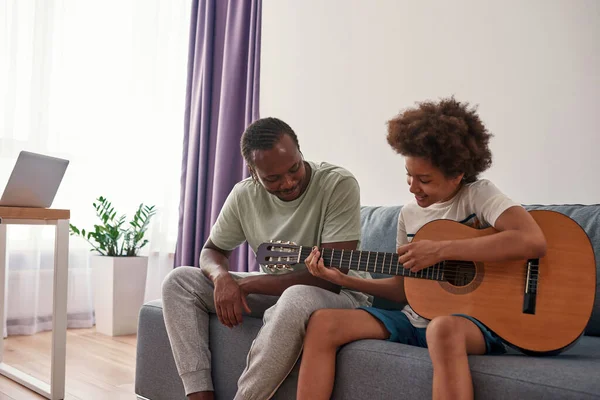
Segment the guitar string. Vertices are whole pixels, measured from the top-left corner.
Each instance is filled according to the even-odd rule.
[[[397,264],[400,268],[404,268],[397,260],[397,253],[369,252],[371,253],[370,258],[374,253],[376,259],[382,255],[386,256],[382,260],[381,264],[377,263],[373,259],[373,263],[362,260],[355,260],[353,254],[352,259],[349,257],[341,259],[340,257],[325,255],[321,258],[327,259],[325,258],[329,257],[331,261],[329,264],[334,264],[333,266],[341,267],[339,264],[343,264],[342,267],[349,265],[359,268],[359,261],[360,263],[360,268],[366,266],[376,272],[377,268],[381,266],[383,271],[390,270],[390,265],[385,258],[392,254],[392,263],[391,268],[394,269]],[[422,270],[433,268],[443,269],[444,266],[449,267],[453,266],[458,267],[472,268],[474,263],[467,261],[460,261],[448,260],[425,268]],[[289,261],[295,261],[299,258],[296,256],[286,256]],[[305,259],[305,257],[301,253],[300,259]],[[449,270],[445,272],[451,273],[453,271]],[[505,276],[505,274],[497,274],[500,276]],[[303,249],[302,253],[306,250]],[[308,256],[309,252],[305,255]],[[326,251],[330,249],[325,249]]]
[[[379,265],[375,265],[369,264],[368,268],[362,268],[366,265],[361,262],[360,267],[352,262],[351,266],[356,268],[349,268],[356,271],[375,273],[392,276],[399,276],[420,279],[426,279],[436,281],[446,281],[464,277],[467,273],[466,272],[454,271],[446,269],[442,266],[438,267],[431,267],[425,268],[416,272],[411,272],[401,273],[400,271],[409,271],[399,264],[399,268],[397,275],[395,272],[396,269],[394,264],[391,273],[389,267],[384,267],[383,270],[378,270]],[[519,283],[520,282],[525,283],[526,279],[526,272],[523,272],[520,277],[515,274],[511,275],[502,274],[485,271],[486,278],[493,278],[497,282]],[[538,280],[537,276],[529,278],[530,288],[536,289]],[[432,279],[436,276],[438,277],[443,276],[444,279]],[[294,261],[298,258],[294,258],[287,261]],[[273,260],[273,264],[277,264],[277,260]],[[438,268],[438,270],[430,269],[431,268]],[[343,265],[342,268],[346,267],[348,265]],[[475,276],[470,279],[473,280]],[[334,268],[340,268],[336,266]]]
[[[340,258],[343,253],[338,249],[322,249],[322,259],[330,258],[330,263],[335,267],[337,262],[338,269],[340,263],[344,267],[359,271],[363,270],[363,265],[368,272],[381,273],[387,275],[417,278],[428,278],[430,274],[432,276],[439,275],[443,272],[444,277],[450,279],[464,276],[466,272],[448,270],[443,267],[458,267],[473,268],[472,263],[467,261],[458,261],[448,260],[443,264],[427,267],[414,273],[410,272],[403,274],[389,273],[391,269],[396,271],[396,265],[406,271],[406,269],[397,260],[397,253],[392,253],[361,251],[361,253],[370,253],[369,256],[375,255],[372,264],[369,259],[365,260],[354,260],[354,256],[345,261],[346,257]],[[519,276],[508,276],[505,274],[497,274],[487,271],[486,277],[504,278],[504,280],[513,281]],[[392,264],[395,256],[396,260],[394,265],[386,265],[387,262],[384,257],[381,264],[374,262],[383,255],[386,256],[392,255]],[[300,255],[300,259],[303,260],[310,254],[311,248],[303,249]],[[287,255],[279,258],[287,258],[287,262],[298,261],[298,256]],[[529,278],[530,286],[533,284],[532,288],[537,288],[538,277]],[[526,271],[523,272],[521,279],[526,277]],[[382,270],[378,272],[376,268],[381,266]],[[276,264],[278,257],[271,261]],[[335,253],[339,251],[339,256]],[[332,253],[326,255],[325,253]]]
[[[454,272],[454,276],[461,275],[461,272],[447,270],[443,267],[458,267],[473,268],[472,262],[450,260],[431,266],[421,269],[432,271],[436,268],[439,270],[444,269],[445,275],[450,274],[451,277]],[[364,266],[374,270],[373,272],[377,273],[377,267],[382,266],[382,273],[385,274],[386,267],[389,273],[391,267],[385,265],[386,261],[384,260],[381,264],[373,263],[373,265],[365,263],[359,262],[356,259],[356,265],[353,258],[351,262],[349,257],[348,262],[344,262],[344,260],[334,256],[331,259],[333,264],[342,264],[342,267],[349,265],[358,268]],[[382,254],[386,256],[392,255],[392,264],[391,268],[395,269],[396,265],[401,268],[405,268],[397,261],[397,253],[393,253],[371,252],[371,259],[374,253],[377,260]],[[485,276],[506,276],[506,274],[495,274],[488,271]],[[412,274],[418,274],[421,272],[418,271]],[[522,274],[525,275],[526,271]],[[325,249],[326,251],[330,249]]]

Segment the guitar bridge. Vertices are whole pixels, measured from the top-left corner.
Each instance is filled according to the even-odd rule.
[[[539,278],[539,259],[530,259],[527,263],[527,272],[526,277],[524,297],[523,308],[523,313],[530,314],[535,314],[537,290]]]

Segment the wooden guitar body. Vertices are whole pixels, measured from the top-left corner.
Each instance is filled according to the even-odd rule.
[[[405,288],[407,299],[413,310],[428,320],[439,316],[455,314],[466,314],[479,320],[508,343],[526,353],[542,355],[556,354],[572,345],[582,334],[591,315],[595,299],[596,283],[596,269],[593,249],[587,236],[581,227],[571,219],[559,213],[548,211],[530,211],[531,214],[543,231],[547,242],[547,256],[528,264],[528,260],[517,260],[503,263],[457,262],[453,275],[446,271],[446,280],[405,279]],[[437,220],[424,225],[416,234],[413,240],[445,240],[477,237],[496,233],[493,228],[478,230],[449,220]]]

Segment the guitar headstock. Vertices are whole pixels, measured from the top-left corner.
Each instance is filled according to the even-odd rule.
[[[288,241],[274,241],[272,240],[266,243],[263,243],[258,247],[256,255],[258,263],[273,272],[287,270],[291,270],[292,266],[300,262],[299,258],[300,254],[300,246]]]

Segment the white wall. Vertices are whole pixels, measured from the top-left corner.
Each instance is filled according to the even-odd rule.
[[[417,100],[434,99],[454,94],[457,99],[478,104],[481,117],[495,137],[491,143],[495,164],[484,176],[491,179],[512,198],[523,203],[599,203],[600,197],[600,1],[516,0],[489,1],[467,0],[437,1],[391,0],[263,0],[261,87],[261,116],[277,116],[288,122],[297,131],[305,158],[317,161],[324,160],[347,167],[355,174],[361,184],[363,204],[376,205],[403,204],[412,199],[405,183],[403,159],[391,150],[385,140],[387,120]]]

